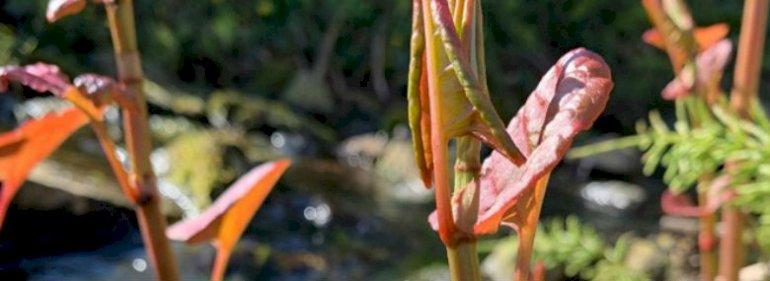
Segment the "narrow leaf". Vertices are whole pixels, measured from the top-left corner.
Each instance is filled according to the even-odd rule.
[[[5,217],[7,210],[13,198],[33,168],[40,162],[46,158],[54,151],[73,133],[88,122],[87,116],[77,108],[70,108],[59,112],[49,114],[39,119],[31,120],[26,122],[14,130],[0,135],[0,227]]]
[[[413,14],[412,31],[410,47],[410,58],[407,95],[408,99],[408,109],[409,125],[412,132],[413,148],[417,165],[420,170],[421,177],[425,186],[429,188],[432,184],[432,158],[430,150],[430,127],[427,85],[427,74],[425,70],[424,58],[425,54],[425,39],[423,27],[421,2],[418,0],[413,0]]]
[[[285,159],[263,164],[253,169],[239,179],[224,192],[208,209],[198,216],[177,223],[169,227],[166,234],[171,239],[182,241],[192,244],[196,244],[206,241],[211,241],[217,249],[217,256],[212,273],[212,280],[222,280],[229,257],[236,244],[249,222],[260,207],[269,193],[290,164],[290,160]]]

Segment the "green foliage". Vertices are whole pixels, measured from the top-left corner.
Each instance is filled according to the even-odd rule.
[[[563,266],[565,275],[569,277],[584,275],[596,261],[600,259],[606,246],[602,239],[592,227],[581,224],[577,217],[571,216],[564,220],[557,218],[553,219],[538,229],[538,234],[535,241],[535,259],[544,262],[547,268],[552,269],[558,266]]]
[[[582,277],[595,281],[641,281],[652,280],[643,273],[629,268],[623,263],[630,247],[630,242],[627,236],[621,236],[617,241],[614,248],[606,250],[604,255],[604,259],[598,262],[593,270],[588,272]]]
[[[581,223],[577,217],[570,216],[565,219],[554,218],[540,225],[537,232],[534,245],[534,260],[542,261],[548,270],[561,270],[565,277],[601,281],[608,280],[626,280],[630,281],[643,280],[649,280],[644,274],[624,266],[624,261],[627,255],[630,244],[627,237],[621,237],[614,247],[606,244],[604,240],[593,227]],[[515,235],[488,243],[479,243],[480,252],[486,252],[492,247],[506,251],[510,249],[515,250],[518,240]]]

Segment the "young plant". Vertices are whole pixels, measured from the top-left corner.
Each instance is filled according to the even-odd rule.
[[[742,234],[745,212],[737,203],[766,217],[770,210],[757,200],[769,195],[767,188],[770,184],[767,173],[770,138],[770,122],[756,99],[767,12],[767,1],[746,1],[735,69],[735,78],[729,104],[720,86],[722,71],[729,60],[732,46],[728,40],[722,39],[727,33],[727,27],[720,24],[701,29],[695,28],[686,5],[682,0],[643,0],[642,3],[655,27],[655,31],[647,31],[643,37],[645,41],[667,51],[677,77],[662,90],[663,97],[676,103],[677,119],[671,131],[657,112],[650,113],[651,129],[640,125],[639,135],[612,142],[619,146],[630,144],[637,145],[644,150],[645,173],[651,174],[659,164],[666,168],[664,179],[671,187],[662,197],[663,210],[676,215],[693,216],[700,218],[699,240],[701,280],[713,280],[717,275],[724,280],[737,280],[739,270],[743,263]],[[716,211],[721,208],[725,230],[719,242],[720,254],[716,255]],[[603,151],[614,146],[606,143],[575,150],[573,157]],[[683,192],[697,184],[698,206],[693,206]]]
[[[481,3],[475,0],[413,0],[413,24],[408,91],[410,126],[412,130],[416,158],[426,187],[435,186],[436,212],[430,216],[430,222],[446,246],[452,280],[480,280],[475,242],[479,236],[496,232],[500,224],[512,226],[520,235],[516,280],[529,280],[532,246],[538,219],[550,172],[558,164],[577,133],[588,128],[604,109],[612,86],[610,70],[600,56],[581,48],[568,52],[549,70],[527,102],[505,130],[490,101],[486,80]],[[457,157],[454,167],[454,188],[449,188],[448,145],[450,140],[456,140]],[[483,142],[496,151],[481,166],[479,146]]]
[[[159,280],[179,280],[179,273],[166,236],[166,221],[160,210],[160,199],[157,191],[155,175],[151,169],[149,156],[151,143],[142,83],[143,78],[135,33],[132,0],[99,0],[106,8],[113,41],[119,80],[97,75],[87,74],[77,77],[72,84],[57,66],[40,63],[26,66],[8,66],[0,68],[0,91],[5,92],[10,82],[17,82],[41,93],[49,92],[72,103],[75,106],[37,119],[28,121],[12,131],[0,134],[0,227],[13,198],[33,168],[52,153],[77,129],[87,124],[91,125],[121,189],[129,202],[134,205],[148,256]],[[181,223],[168,231],[170,237],[191,242],[215,239],[218,252],[211,279],[220,280],[224,276],[227,260],[239,237],[272,188],[291,162],[283,159],[256,167],[239,180],[223,194],[212,207],[198,217]],[[106,108],[113,105],[119,108],[123,115],[123,130],[130,162],[127,169],[118,160],[115,143],[108,135],[103,113]],[[87,0],[51,0],[48,6],[47,17],[51,22],[79,12],[86,7]]]

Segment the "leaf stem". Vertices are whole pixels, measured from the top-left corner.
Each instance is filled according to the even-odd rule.
[[[526,208],[524,223],[518,231],[519,237],[519,241],[516,262],[516,271],[514,280],[519,281],[529,281],[530,277],[532,256],[534,252],[534,241],[541,209],[550,176],[550,173],[539,180],[531,192],[534,192],[532,199],[524,208]]]
[[[149,157],[151,150],[151,144],[145,97],[142,85],[143,79],[140,57],[137,46],[134,17],[133,0],[108,1],[105,5],[112,39],[119,79],[131,92],[135,107],[130,110],[123,109],[124,130],[127,147],[131,160],[131,178],[134,188],[139,192],[137,216],[145,247],[158,279],[172,281],[179,280],[179,273],[168,240],[165,235],[166,222],[160,208],[160,199],[157,192],[155,176],[152,170]]]

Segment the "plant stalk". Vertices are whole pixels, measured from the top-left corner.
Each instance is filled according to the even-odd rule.
[[[460,223],[466,226],[471,226],[475,225],[478,211],[479,189],[478,182],[480,167],[480,158],[481,142],[472,137],[468,136],[464,136],[457,139],[457,159],[455,160],[454,189],[455,195],[466,187],[472,190],[465,190],[460,208],[464,208],[465,217],[458,217],[455,219],[469,219],[473,220]],[[458,281],[480,281],[481,277],[479,265],[478,256],[476,249],[476,239],[472,233],[463,233],[456,245],[446,245],[451,277],[451,280]],[[475,180],[476,184],[468,184],[474,182]]]
[[[482,281],[480,272],[476,246],[476,241],[463,241],[454,246],[446,246],[447,254],[450,271],[450,276],[452,281]]]
[[[152,170],[150,161],[151,143],[144,90],[142,86],[143,80],[140,57],[137,46],[134,17],[133,4],[132,0],[107,1],[105,5],[112,39],[119,79],[130,91],[135,106],[129,110],[122,109],[125,139],[130,157],[132,183],[139,194],[136,212],[145,247],[158,279],[166,281],[174,281],[179,280],[179,275],[175,260],[165,233],[166,221],[160,209],[160,199],[158,195],[155,176]]]
[[[738,115],[744,118],[751,118],[751,106],[757,98],[762,55],[764,47],[766,25],[767,21],[768,0],[746,0],[744,4],[742,23],[736,62],[733,87],[730,103]],[[725,231],[720,243],[719,278],[724,281],[737,281],[740,268],[743,266],[744,252],[742,241],[744,222],[744,215],[738,207],[728,205],[723,209],[722,216]],[[731,168],[741,163],[727,163],[727,170]]]

